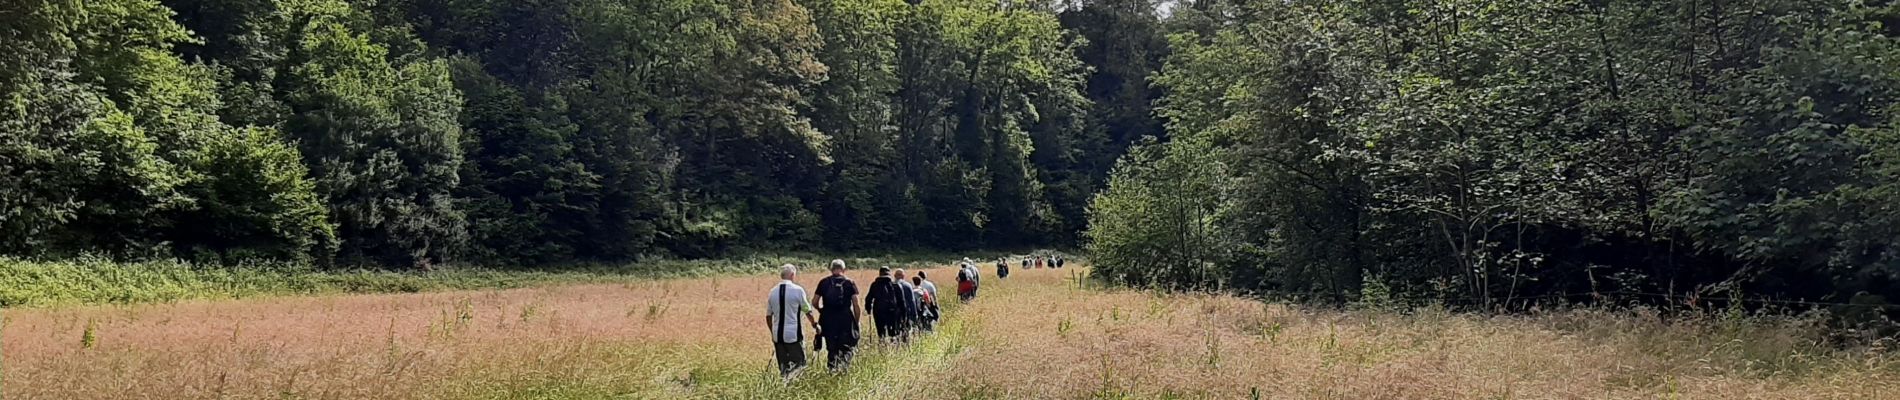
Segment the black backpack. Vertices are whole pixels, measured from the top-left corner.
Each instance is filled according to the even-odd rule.
[[[825,309],[820,311],[821,313],[830,312],[834,313],[840,311],[848,313],[851,307],[851,300],[845,286],[849,281],[845,279],[840,279],[833,277],[827,277],[819,284],[823,286],[819,289],[822,293]]]
[[[898,313],[902,311],[908,303],[907,294],[903,293],[902,287],[893,280],[883,280],[884,285],[881,285],[882,291],[870,294],[877,297],[877,303],[879,303],[880,313]]]

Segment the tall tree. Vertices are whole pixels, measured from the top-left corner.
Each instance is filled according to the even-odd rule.
[[[213,72],[203,65],[187,64],[171,51],[175,44],[191,41],[185,29],[170,20],[170,11],[155,1],[117,1],[76,3],[31,1],[8,6],[8,42],[18,45],[1,66],[12,97],[6,132],[12,176],[24,179],[3,187],[20,190],[24,208],[40,214],[9,221],[11,251],[100,249],[140,254],[181,252],[212,259],[266,257],[301,259],[326,252],[332,233],[293,150],[270,129],[232,127],[219,122],[214,113],[221,107]]]

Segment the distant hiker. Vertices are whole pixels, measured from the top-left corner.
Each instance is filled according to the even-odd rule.
[[[905,309],[898,337],[901,342],[908,342],[912,331],[919,328],[921,317],[922,302],[921,297],[917,292],[918,287],[908,280],[906,270],[897,268],[894,273],[894,279],[897,284],[905,302]]]
[[[797,268],[793,265],[787,264],[780,267],[781,282],[775,286],[768,296],[766,304],[766,322],[773,336],[776,357],[782,376],[787,378],[807,365],[805,351],[802,345],[804,337],[801,321],[812,321],[816,325],[812,307],[807,300],[806,291],[794,282]]]
[[[830,347],[827,353],[827,367],[834,372],[841,371],[848,367],[860,339],[859,327],[863,314],[863,305],[857,301],[861,294],[856,283],[845,275],[846,265],[843,260],[832,260],[830,266],[831,275],[820,281],[816,287],[816,297],[819,319],[820,341],[829,342]]]
[[[1032,261],[1030,257],[1026,257],[1021,260],[1023,270],[1024,269],[1027,270],[1032,268]]]
[[[980,270],[974,263],[964,262],[961,267],[969,270],[971,279],[975,285],[975,290],[980,290],[981,284]]]
[[[902,327],[902,319],[906,313],[904,297],[899,286],[892,280],[890,267],[886,266],[879,269],[879,276],[869,287],[864,300],[864,308],[870,312],[879,337],[887,341],[894,341],[898,336]]]
[[[959,271],[957,277],[958,285],[957,292],[961,301],[966,302],[971,301],[975,296],[977,287],[973,268],[967,264],[959,265]]]
[[[1056,256],[1055,261],[1056,268],[1063,268],[1066,260],[1066,258],[1062,256]]]
[[[936,285],[928,279],[924,271],[918,271],[913,279],[918,286],[927,292],[928,297],[932,300],[934,305],[934,300],[937,296],[938,290]]]
[[[934,283],[926,280],[923,272],[919,271],[916,276],[912,277],[912,281],[917,287],[917,294],[921,297],[918,329],[927,332],[934,331],[934,324],[940,316],[939,309],[936,304],[936,293]]]
[[[1007,259],[999,258],[995,264],[996,272],[999,278],[1006,279],[1010,273],[1009,266],[1006,260]]]

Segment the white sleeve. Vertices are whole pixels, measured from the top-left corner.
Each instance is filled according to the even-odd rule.
[[[776,299],[777,289],[775,288],[774,290],[770,291],[765,303],[766,309],[766,315],[769,317],[775,317],[778,313],[778,308],[775,303]]]

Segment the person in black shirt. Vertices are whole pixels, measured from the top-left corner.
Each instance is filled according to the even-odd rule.
[[[908,293],[898,286],[890,275],[891,271],[889,267],[882,267],[879,271],[879,276],[869,287],[864,302],[864,308],[870,311],[879,337],[888,341],[893,341],[901,335],[905,317],[910,313],[906,308]]]
[[[835,372],[842,371],[848,367],[860,339],[859,328],[863,313],[863,309],[858,300],[860,293],[856,283],[844,275],[846,267],[844,260],[832,260],[830,267],[831,275],[820,281],[816,286],[816,307],[819,311],[819,326],[821,339],[830,343],[827,352],[827,367]]]

